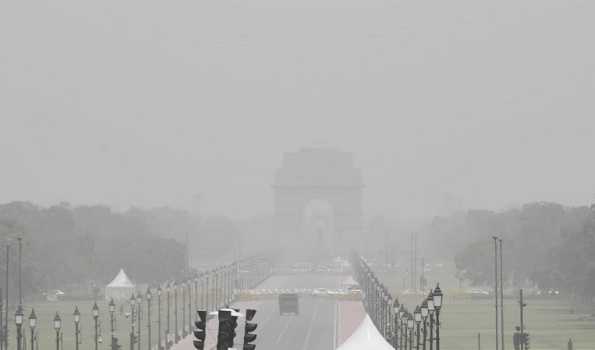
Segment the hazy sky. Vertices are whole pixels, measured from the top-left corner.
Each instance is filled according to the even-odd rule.
[[[595,44],[595,0],[529,0],[479,1],[285,0],[91,1],[75,0],[0,1],[0,201],[31,200],[45,204],[66,200],[75,203],[105,203],[115,207],[167,205],[189,207],[192,194],[201,193],[205,210],[241,217],[272,212],[271,180],[284,151],[294,151],[303,146],[326,146],[354,152],[365,177],[367,214],[382,213],[402,217],[432,215],[454,208],[500,208],[538,199],[585,205],[595,198]]]

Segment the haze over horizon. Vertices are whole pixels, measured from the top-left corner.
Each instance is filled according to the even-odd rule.
[[[365,211],[368,216],[382,214],[402,219],[426,217],[466,208],[500,209],[532,201],[553,201],[568,205],[589,205],[595,196],[595,166],[588,151],[595,149],[595,48],[593,44],[595,2],[542,0],[504,1],[488,4],[465,0],[434,2],[305,0],[298,2],[264,0],[201,2],[117,1],[89,2],[58,0],[50,2],[6,2],[0,6],[0,121],[0,157],[3,161],[0,201],[27,200],[47,205],[67,201],[77,204],[106,204],[117,208],[167,205],[191,209],[193,195],[200,194],[203,211],[241,217],[272,213],[272,180],[284,153],[310,146],[335,148],[354,153],[356,164],[363,170],[365,185]]]

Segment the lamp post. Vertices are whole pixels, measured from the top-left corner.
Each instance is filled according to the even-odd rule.
[[[399,312],[400,306],[397,298],[396,300],[396,297],[393,303],[393,329],[394,335],[393,342],[393,346],[396,350],[398,348],[398,344],[399,336],[398,332],[399,330],[399,321],[400,323]]]
[[[138,321],[137,334],[137,350],[141,350],[141,339],[142,325],[142,298],[140,293],[141,292],[137,293],[136,301],[137,307],[137,317]]]
[[[110,316],[110,324],[111,346],[112,350],[118,350],[116,342],[114,333],[115,331],[115,310],[116,306],[113,298],[111,298],[109,303],[108,305]]]
[[[95,350],[98,350],[98,327],[99,309],[97,303],[95,302],[92,309],[92,313],[94,321],[94,336]]]
[[[423,350],[426,350],[427,330],[427,318],[429,313],[427,300],[422,301],[421,310],[421,314],[423,325],[423,343],[422,341],[423,346]]]
[[[135,298],[133,293],[130,299],[131,316],[131,322],[130,341],[130,350],[134,350],[135,338]]]
[[[433,334],[434,318],[435,310],[433,302],[433,292],[431,289],[430,292],[426,300],[428,305],[428,310],[430,321],[430,336],[429,340],[430,344],[430,350],[433,350],[433,345],[434,341]]]
[[[414,314],[414,319],[416,326],[416,350],[420,350],[420,324],[422,320],[421,311],[419,304],[415,309]]]
[[[192,286],[192,282],[190,279],[187,281],[188,295],[188,317],[187,321],[188,327],[188,334],[192,334]]]
[[[157,290],[158,318],[158,340],[157,338],[158,344],[158,349],[156,350],[160,350],[162,349],[161,344],[161,339],[162,341],[161,334],[161,299],[162,289],[160,285]]]
[[[21,350],[22,348],[22,343],[21,345],[22,339],[22,325],[24,316],[22,306],[20,305],[19,304],[15,313],[15,322],[17,329],[17,350]]]
[[[148,350],[151,350],[151,304],[152,296],[150,288],[147,288],[146,296],[147,304],[147,325],[148,331],[147,329],[148,343]]]
[[[407,326],[409,333],[409,350],[412,350],[413,348],[413,336],[414,322],[413,315],[409,314],[408,317],[407,322]]]
[[[55,323],[53,325],[56,332],[56,350],[60,350],[60,335],[62,324],[62,322],[58,312],[56,312],[53,323]]]
[[[31,346],[30,350],[34,350],[35,338],[35,330],[37,321],[37,317],[33,308],[29,317],[29,324],[31,332],[31,341],[30,339]]]
[[[402,303],[401,305],[398,312],[399,318],[399,331],[400,335],[399,344],[399,349],[403,349],[403,339],[407,340],[406,339],[406,330],[404,333],[403,331],[405,328],[403,323],[404,323],[406,311]],[[405,343],[406,345],[406,340]]]
[[[433,301],[436,317],[436,350],[440,350],[440,319],[439,317],[442,304],[442,300],[443,294],[439,286],[439,284],[437,284],[437,285],[433,292]]]
[[[80,312],[77,305],[76,307],[75,305],[75,311],[74,309],[73,315],[75,327],[75,350],[79,350],[80,340],[79,342],[80,328],[79,329],[80,321]]]

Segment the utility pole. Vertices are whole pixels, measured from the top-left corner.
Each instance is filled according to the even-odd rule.
[[[501,350],[505,350],[504,331],[504,310],[503,283],[503,261],[502,256],[503,252],[502,245],[502,239],[499,239],[500,269],[500,322],[501,328],[500,326],[501,334]]]
[[[499,315],[498,311],[499,305],[498,301],[499,297],[498,298],[499,293],[498,272],[498,237],[493,236],[494,244],[494,275],[495,285],[494,289],[495,303],[495,314],[496,336],[496,350],[499,350]]]
[[[9,300],[9,273],[10,251],[10,245],[7,244],[6,249],[6,254],[5,287],[5,301],[6,299],[5,308],[5,318],[3,326],[3,332],[4,350],[8,350],[8,326]]]
[[[23,306],[22,287],[22,237],[17,237],[18,243],[18,280],[19,286],[18,284],[19,301],[19,305]]]

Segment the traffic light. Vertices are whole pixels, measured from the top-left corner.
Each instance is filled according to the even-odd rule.
[[[219,325],[217,345],[217,350],[228,350],[228,348],[233,348],[234,339],[236,335],[235,330],[237,326],[237,316],[232,315],[232,310],[227,309],[218,311]]]
[[[205,310],[199,310],[197,312],[199,319],[198,321],[195,321],[195,328],[196,328],[193,332],[195,338],[196,338],[193,342],[194,347],[198,350],[204,350],[205,344],[206,333],[207,313]]]
[[[524,350],[529,350],[530,348],[530,342],[529,333],[525,333],[524,332],[523,337]]]
[[[257,328],[257,323],[250,322],[254,317],[257,311],[253,309],[246,309],[246,317],[244,337],[244,341],[243,350],[254,350],[256,347],[256,345],[251,343],[254,342],[257,337],[257,335],[253,333]]]

